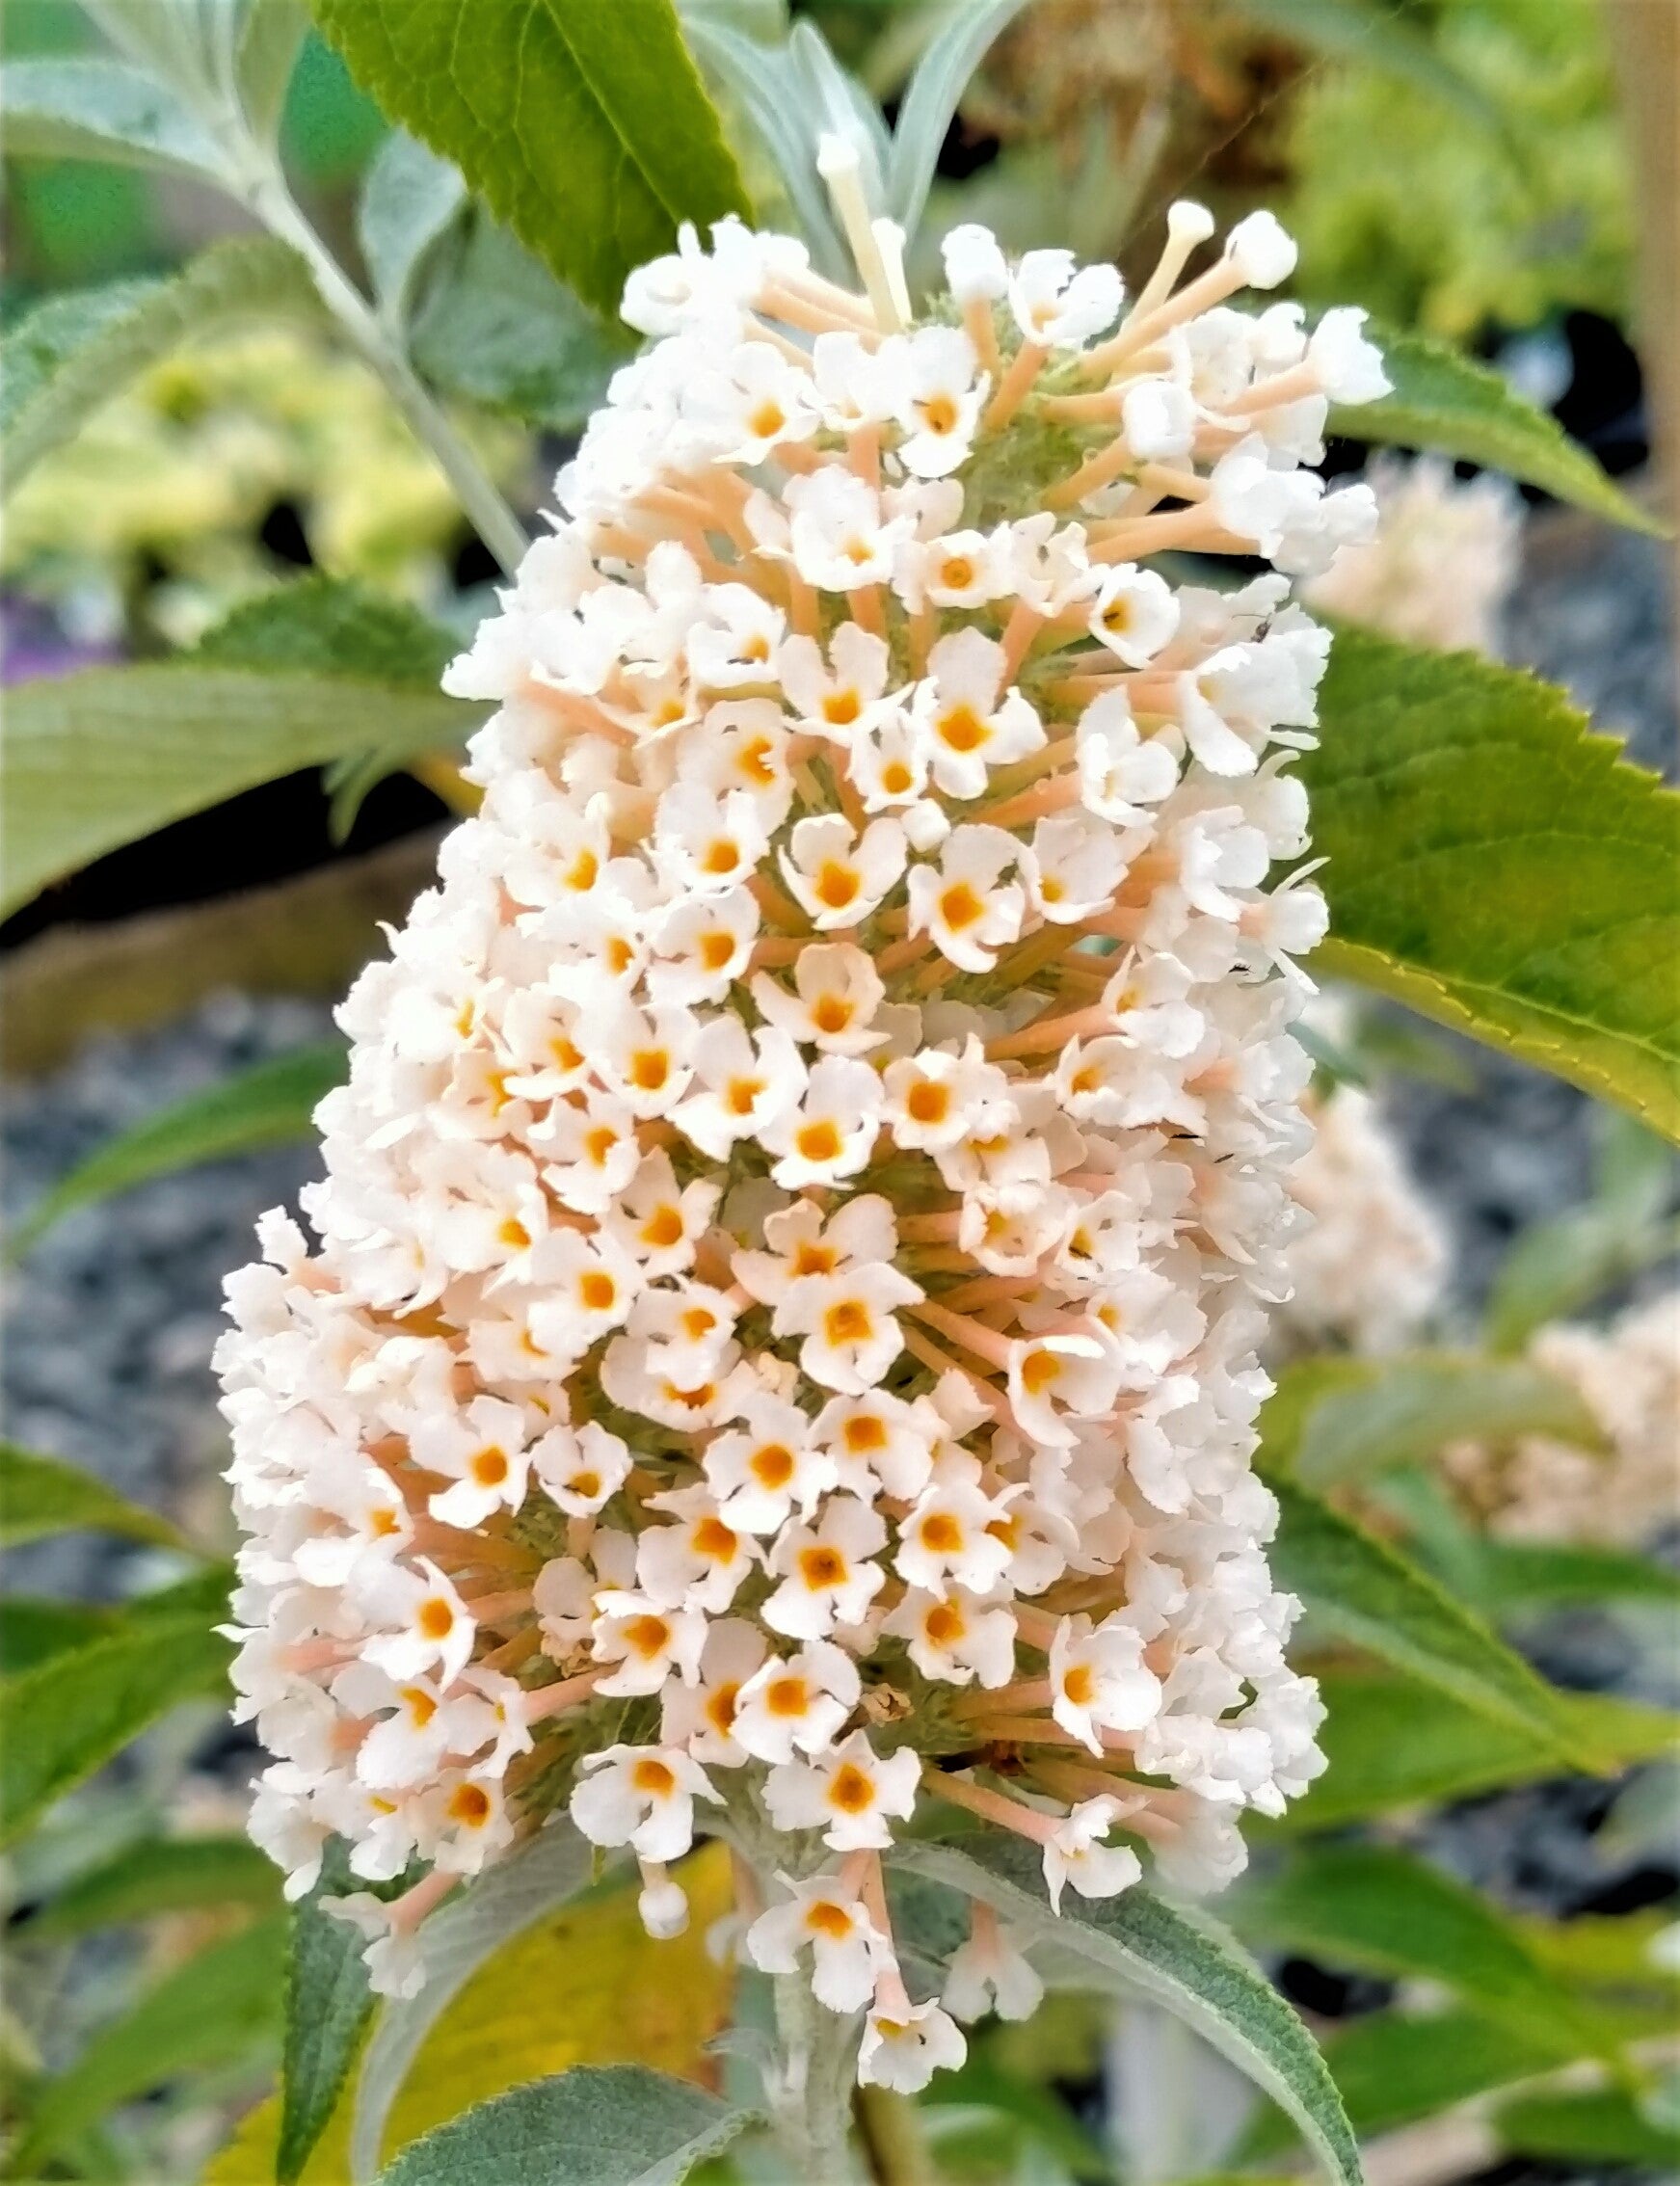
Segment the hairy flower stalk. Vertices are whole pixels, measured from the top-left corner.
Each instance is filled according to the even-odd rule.
[[[893,229],[851,204],[840,159],[831,176],[867,293],[819,280],[795,242],[726,223],[629,281],[625,314],[651,335],[558,482],[564,511],[445,681],[497,707],[470,752],[484,805],[444,845],[439,881],[345,1003],[352,1077],[320,1109],[328,1177],[306,1200],[319,1243],[272,1214],[220,1353],[244,1526],[236,1683],[270,1752],[253,1829],[305,1890],[334,1833],[370,1888],[344,1899],[381,1988],[409,1988],[420,1917],[560,1806],[591,1841],[634,1853],[651,1931],[683,1927],[680,1860],[699,1832],[734,1846],[740,1899],[724,1946],[777,1979],[793,2107],[813,2071],[910,2091],[965,2053],[958,2018],[1031,2010],[1038,1979],[983,1908],[940,1998],[910,1985],[895,1947],[881,1855],[913,1815],[945,1801],[1036,1846],[1052,1900],[1125,1890],[1148,1854],[1173,1883],[1213,1887],[1241,1868],[1240,1811],[1275,1813],[1319,1772],[1317,1691],[1284,1660],[1295,1604],[1272,1589],[1263,1550],[1276,1511],[1250,1471],[1265,1301],[1280,1293],[1307,1061],[1289,1032],[1324,906],[1303,875],[1307,807],[1288,762],[1310,739],[1327,639],[1286,595],[1372,524],[1371,497],[1313,476],[1328,399],[1369,400],[1384,384],[1355,312],[1238,311],[1226,300],[1287,276],[1293,250],[1267,214],[1244,220],[1207,272],[1180,279],[1212,224],[1178,206],[1165,261],[1128,312],[1117,274],[1041,251],[1011,266],[981,228],[946,237],[949,297],[913,325]],[[1145,564],[1164,547],[1271,562],[1239,590],[1178,584]]]

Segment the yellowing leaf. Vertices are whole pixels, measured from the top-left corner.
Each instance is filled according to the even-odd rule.
[[[395,2107],[387,2153],[475,2102],[525,2080],[555,2074],[575,2064],[631,2062],[707,2082],[714,2077],[702,2049],[722,2028],[729,2010],[728,1981],[704,1951],[705,1931],[727,1909],[731,1895],[728,1857],[721,1845],[711,1845],[681,1872],[692,1908],[689,1930],[672,1942],[654,1941],[643,1932],[631,1886],[573,1905],[539,1922],[479,1971],[424,2044]]]
[[[730,2012],[730,1978],[706,1956],[704,1933],[728,1907],[731,1892],[727,1853],[713,1843],[680,1871],[692,1906],[689,1930],[672,1942],[653,1941],[642,1931],[632,1885],[588,1898],[541,1919],[474,1975],[427,2039],[396,2102],[385,2157],[433,2127],[521,2082],[560,2073],[575,2064],[638,2063],[711,2086],[716,2070],[704,2049],[725,2025]],[[271,2097],[256,2108],[204,2173],[201,2186],[272,2186],[279,2119],[279,2103]],[[299,2186],[344,2186],[349,2176],[349,2088],[299,2179]]]

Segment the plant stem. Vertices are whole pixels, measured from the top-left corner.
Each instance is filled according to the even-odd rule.
[[[774,1998],[779,2058],[768,2087],[772,2129],[790,2167],[788,2175],[810,2186],[854,2186],[858,2178],[848,2130],[858,2035],[857,2021],[831,2013],[814,1999],[806,1969],[774,1979]]]
[[[379,376],[413,433],[432,453],[485,545],[507,573],[514,574],[529,544],[521,523],[441,409],[420,383],[396,340],[322,242],[293,199],[277,166],[247,167],[244,200],[269,231],[297,250],[307,265],[323,301],[369,367]]]
[[[860,2136],[876,2186],[931,2186],[933,2173],[925,2137],[913,2100],[884,2086],[859,2086],[854,2095],[854,2112]]]

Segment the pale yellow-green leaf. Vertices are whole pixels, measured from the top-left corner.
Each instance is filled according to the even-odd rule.
[[[447,2119],[518,2084],[584,2064],[638,2063],[705,2084],[715,2084],[716,2065],[704,2051],[730,2016],[730,1980],[705,1954],[704,1933],[730,1903],[729,1862],[721,1845],[706,1848],[680,1871],[692,1906],[688,1932],[671,1942],[653,1942],[642,1930],[631,1884],[577,1903],[540,1920],[476,1974],[427,2039],[396,2102],[385,2147],[386,2157]],[[278,2102],[271,2097],[254,2110],[203,2173],[202,2186],[271,2186],[279,2119]],[[348,2089],[300,2179],[299,2186],[343,2186],[347,2178],[350,2108]]]

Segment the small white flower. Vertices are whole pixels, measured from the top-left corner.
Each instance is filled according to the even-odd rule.
[[[943,608],[978,608],[1014,591],[1015,538],[1009,526],[1000,524],[990,535],[974,530],[957,530],[925,542],[915,542],[902,551],[894,589],[913,610],[927,604]]]
[[[814,1064],[796,1106],[778,1116],[760,1133],[761,1141],[776,1158],[770,1174],[786,1190],[831,1184],[856,1174],[867,1161],[879,1127],[882,1106],[880,1080],[867,1065],[843,1054],[829,1053]]]
[[[1129,863],[1125,847],[1111,827],[1076,813],[1039,819],[1033,832],[1031,876],[1034,908],[1052,923],[1079,924],[1110,902],[1123,881]]]
[[[961,1053],[946,1049],[926,1049],[890,1063],[883,1075],[886,1093],[886,1120],[897,1146],[933,1152],[951,1147],[969,1135],[983,1136],[1013,1120],[1015,1112],[1009,1099],[1008,1080],[998,1067],[985,1062],[978,1039],[971,1033]]]
[[[1160,1683],[1143,1662],[1143,1640],[1135,1628],[1111,1616],[1094,1628],[1088,1616],[1074,1616],[1060,1621],[1049,1652],[1053,1719],[1100,1755],[1103,1750],[1102,1730],[1136,1731],[1149,1721],[1160,1707]]]
[[[1000,697],[1004,675],[1002,647],[974,628],[966,628],[939,640],[929,654],[930,679],[917,688],[914,716],[922,731],[932,780],[947,794],[965,801],[985,794],[990,769],[1022,759],[1042,748],[1047,738],[1034,708],[1013,687]]]
[[[1083,805],[1095,816],[1125,826],[1148,826],[1152,816],[1148,809],[1168,797],[1178,782],[1178,760],[1160,740],[1141,738],[1123,691],[1105,691],[1086,707],[1078,725],[1076,745]]]
[[[793,826],[788,847],[778,856],[782,873],[789,890],[819,932],[857,925],[871,915],[903,875],[906,854],[903,830],[893,818],[873,819],[859,835],[841,813],[802,818]]]
[[[921,1761],[913,1747],[905,1746],[884,1760],[876,1755],[862,1730],[807,1762],[791,1762],[772,1768],[764,1785],[764,1802],[776,1827],[791,1830],[822,1829],[824,1844],[840,1852],[883,1848],[893,1841],[889,1819],[908,1820],[914,1809]]]
[[[705,1448],[703,1464],[728,1523],[755,1535],[775,1534],[794,1512],[807,1519],[820,1497],[839,1483],[834,1461],[811,1443],[812,1424],[796,1405],[766,1395],[750,1399],[742,1408],[747,1426],[713,1437]]]
[[[675,1672],[690,1687],[697,1682],[707,1628],[705,1616],[695,1610],[666,1606],[632,1588],[610,1587],[598,1592],[591,1642],[598,1662],[622,1666],[599,1683],[598,1691],[610,1696],[658,1693]]]
[[[1024,870],[1029,854],[1014,837],[988,825],[965,825],[954,828],[941,848],[939,866],[927,864],[913,866],[908,876],[911,933],[928,933],[944,956],[966,971],[982,972],[993,970],[1000,949],[1019,937],[1027,899],[1020,881],[1003,876]]]
[[[593,1421],[574,1430],[569,1426],[554,1427],[534,1444],[530,1452],[531,1467],[540,1484],[558,1507],[573,1517],[596,1515],[624,1483],[631,1468],[631,1454],[623,1440]]]
[[[885,640],[850,622],[839,626],[828,642],[827,664],[815,640],[801,635],[787,638],[775,662],[778,678],[803,727],[839,744],[848,745],[879,716],[886,695],[892,655]]]
[[[498,1508],[518,1509],[523,1501],[529,1470],[526,1417],[520,1407],[483,1396],[453,1416],[420,1418],[414,1424],[410,1445],[416,1462],[427,1471],[446,1475],[455,1484],[428,1499],[430,1515],[444,1524],[466,1529],[479,1525]]]
[[[1294,270],[1297,254],[1295,246],[1272,214],[1263,209],[1246,216],[1229,231],[1225,253],[1248,286],[1267,289],[1279,285]]]
[[[923,1676],[952,1685],[966,1685],[977,1678],[982,1687],[995,1688],[1007,1684],[1015,1674],[1016,1619],[1005,1606],[989,1606],[961,1586],[947,1586],[942,1593],[909,1587],[882,1629],[906,1640],[911,1660]]]
[[[377,1624],[389,1628],[363,1642],[364,1658],[396,1681],[410,1681],[435,1670],[442,1686],[453,1684],[470,1657],[476,1627],[452,1585],[432,1560],[418,1556],[410,1568],[388,1565],[367,1574],[367,1611]]]
[[[832,1460],[840,1484],[868,1500],[878,1489],[900,1500],[912,1500],[925,1484],[932,1465],[933,1444],[939,1430],[938,1417],[924,1400],[912,1404],[875,1387],[863,1394],[835,1397],[813,1422],[813,1434]]]
[[[990,1908],[975,1905],[973,1932],[950,1958],[941,2002],[953,2017],[972,2022],[994,2011],[1001,2020],[1018,2021],[1032,2017],[1044,1996],[1044,1985],[1011,1932],[1002,1928]]]
[[[888,1941],[873,1923],[862,1902],[843,1888],[837,1878],[818,1877],[797,1881],[781,1877],[787,1897],[760,1915],[747,1930],[744,1944],[747,1957],[761,1972],[786,1974],[794,1971],[804,1951],[813,1953],[812,1986],[817,2000],[836,2013],[848,2014],[865,2007],[873,1992],[878,1972],[889,1957]]]
[[[802,1044],[814,1046],[830,1054],[856,1055],[881,1044],[882,1034],[870,1029],[886,991],[868,956],[854,945],[843,943],[806,946],[795,963],[793,995],[766,973],[754,975],[752,997],[769,1023]]]
[[[1357,308],[1334,307],[1324,312],[1307,342],[1307,357],[1328,400],[1338,404],[1360,405],[1375,401],[1392,391],[1380,352],[1363,333],[1367,313]]]
[[[685,641],[689,670],[697,684],[712,690],[728,690],[765,681],[785,631],[785,616],[750,587],[736,582],[707,587],[703,596],[705,618],[688,629]],[[707,713],[708,727],[717,719],[717,708]]]
[[[749,1756],[733,1735],[741,1689],[764,1664],[769,1643],[755,1625],[739,1617],[715,1620],[707,1629],[697,1686],[667,1685],[661,1696],[661,1739],[666,1745],[681,1746],[704,1764],[739,1768]]]
[[[1091,1901],[1118,1895],[1141,1879],[1141,1863],[1130,1847],[1110,1847],[1103,1841],[1122,1812],[1120,1800],[1105,1794],[1076,1805],[1046,1841],[1043,1848],[1043,1871],[1053,1908],[1059,1913],[1062,1890],[1070,1882],[1078,1894]]]
[[[392,1906],[365,1891],[322,1899],[323,1910],[356,1928],[368,1943],[363,1957],[370,1985],[375,1993],[399,2002],[419,1995],[428,1975],[417,1931],[398,1926]]]
[[[785,496],[790,512],[789,553],[802,578],[824,591],[845,593],[891,580],[896,552],[911,529],[907,519],[884,517],[877,493],[848,472],[824,469],[791,480]]]
[[[886,1522],[875,1508],[848,1495],[829,1499],[814,1525],[788,1525],[777,1538],[769,1559],[769,1568],[782,1582],[764,1603],[761,1613],[772,1629],[788,1637],[807,1640],[826,1638],[833,1630],[858,1626],[887,1576],[873,1559],[887,1545]]]
[[[727,1609],[758,1560],[749,1534],[730,1524],[709,1485],[698,1483],[650,1498],[650,1507],[668,1513],[679,1522],[669,1525],[652,1525],[639,1536],[637,1566],[639,1584],[649,1598],[670,1609],[698,1609],[712,1616]]]
[[[638,1913],[647,1933],[655,1940],[671,1940],[686,1932],[689,1921],[689,1905],[682,1888],[667,1875],[661,1865],[644,1864],[642,1887],[638,1896]]]
[[[679,887],[698,894],[720,894],[735,889],[756,868],[768,845],[768,834],[754,796],[743,788],[715,793],[698,782],[680,782],[662,793],[655,813],[653,841],[654,854]]]
[[[859,2056],[858,2075],[861,2084],[882,2086],[910,2095],[926,2087],[936,2070],[958,2068],[967,2055],[967,2042],[952,2017],[938,2004],[932,2002],[875,2010],[866,2019]]]
[[[653,1280],[683,1272],[692,1265],[698,1240],[707,1229],[721,1195],[719,1186],[700,1178],[680,1188],[669,1155],[661,1148],[644,1158],[630,1182],[606,1213],[601,1226],[612,1241],[640,1266],[646,1279]],[[697,1077],[699,1053],[705,1039],[704,1031],[695,1044]]]
[[[1072,1447],[1077,1439],[1076,1422],[1107,1418],[1112,1407],[1119,1388],[1119,1371],[1107,1347],[1093,1335],[1054,1334],[1012,1346],[1008,1375],[1009,1401],[1016,1423],[1029,1439],[1056,1447]]]
[[[680,1858],[692,1845],[695,1799],[716,1801],[719,1797],[699,1763],[678,1747],[617,1745],[585,1756],[569,1803],[572,1820],[590,1842],[608,1848],[628,1845],[644,1860],[664,1863]]]
[[[902,1349],[902,1336],[894,1315],[899,1307],[920,1302],[924,1294],[920,1286],[892,1265],[876,1262],[831,1273],[813,1273],[796,1278],[775,1304],[772,1326],[776,1335],[801,1335],[800,1368],[820,1388],[856,1396],[875,1388],[885,1377]]]
[[[1130,667],[1141,669],[1171,640],[1178,626],[1180,611],[1176,597],[1160,573],[1127,562],[1107,570],[1093,600],[1090,632]]]
[[[1024,340],[1046,347],[1079,349],[1087,345],[1111,326],[1120,310],[1124,295],[1122,280],[1113,266],[1101,264],[1079,269],[1072,252],[1041,249],[1024,254],[1007,287],[1010,306]]]
[[[831,1642],[814,1639],[789,1658],[770,1658],[737,1689],[730,1729],[740,1748],[755,1758],[775,1764],[789,1763],[795,1752],[815,1753],[826,1749],[859,1699],[862,1685],[852,1658]]]
[[[929,327],[918,331],[908,340],[893,412],[904,435],[895,453],[912,475],[932,479],[947,475],[968,458],[988,385],[969,335],[958,328]]]
[[[928,757],[923,736],[910,714],[896,707],[883,711],[854,742],[847,757],[847,778],[860,795],[866,812],[901,811],[907,837],[918,850],[931,846],[905,808],[915,808],[928,786]]]
[[[770,1125],[790,1113],[803,1094],[806,1073],[790,1034],[773,1023],[751,1034],[735,1016],[718,1016],[706,1025],[693,1043],[691,1092],[673,1109],[671,1121],[696,1147],[715,1160],[727,1160],[732,1147],[740,1140],[760,1137]]]
[[[1007,262],[992,231],[976,224],[964,224],[949,229],[940,243],[947,285],[954,300],[960,305],[975,301],[987,302],[1001,300],[1008,291],[1010,275]]]

